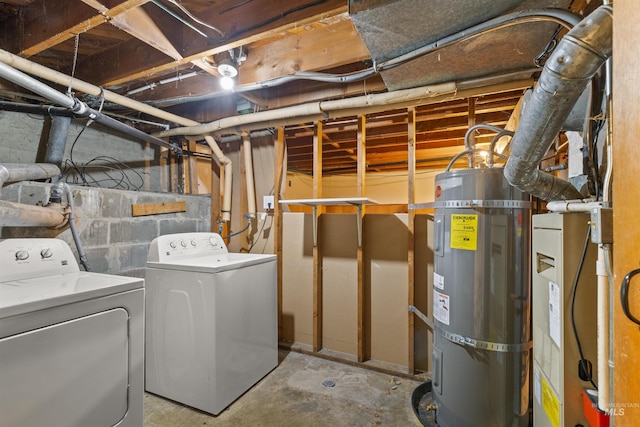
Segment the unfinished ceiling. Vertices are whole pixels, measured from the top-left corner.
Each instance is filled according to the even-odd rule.
[[[0,38],[4,50],[106,89],[201,122],[229,116],[299,104],[316,100],[335,99],[454,81],[467,89],[431,104],[416,106],[418,168],[441,168],[463,147],[463,137],[470,124],[485,122],[504,127],[525,88],[530,86],[562,26],[552,18],[513,19],[474,35],[461,32],[517,12],[551,7],[584,15],[601,3],[597,0],[357,0],[73,0],[0,0]],[[367,171],[406,169],[407,151],[407,109],[394,110],[367,115]],[[348,173],[356,170],[357,119],[353,116],[327,121],[323,129],[323,168],[326,173]],[[290,169],[311,172],[313,124],[293,123],[286,127]],[[10,103],[44,103],[38,97],[21,88],[0,80],[0,96],[6,109]],[[224,91],[219,84],[221,56],[228,53],[238,65],[235,92]],[[137,120],[150,117],[106,103],[103,111],[128,117],[124,120],[148,131],[156,130]],[[100,98],[84,95],[84,101],[99,106]],[[493,134],[478,134],[478,142],[486,142]],[[460,39],[448,44],[440,41],[453,37]]]

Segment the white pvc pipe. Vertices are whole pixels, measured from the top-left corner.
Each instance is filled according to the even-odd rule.
[[[408,103],[418,99],[426,99],[456,92],[456,86],[454,82],[435,85],[356,97],[337,100],[320,101],[294,106],[223,118],[209,123],[192,126],[176,128],[155,133],[154,136],[163,137],[181,135],[199,135],[225,131],[232,131],[238,127],[249,124],[269,122],[269,127],[273,121],[291,123],[298,123],[304,118],[321,116],[329,119],[336,113],[343,115],[345,111],[377,106],[388,110],[390,104]]]
[[[248,133],[243,133],[243,139],[244,159],[245,165],[246,185],[248,204],[248,212],[251,217],[255,219],[256,211],[255,188],[254,178],[252,156],[252,150],[250,136]]]
[[[0,48],[0,61],[24,72],[64,86],[70,85],[74,89],[98,97],[103,97],[107,101],[115,103],[158,118],[185,126],[196,126],[200,124],[193,120],[176,115],[115,93],[48,68],[4,50]],[[225,189],[223,194],[222,221],[230,221],[232,168],[230,159],[225,156],[213,137],[205,136],[206,141],[223,167],[225,176]]]
[[[547,203],[547,210],[560,213],[565,212],[590,212],[594,208],[603,207],[603,202],[598,202],[590,200],[569,200],[565,201],[552,201]]]
[[[598,257],[596,263],[597,285],[597,354],[598,390],[598,408],[603,411],[609,411],[610,407],[609,378],[609,341],[610,337],[609,322],[609,281],[605,261],[605,254],[602,245],[598,245]]]

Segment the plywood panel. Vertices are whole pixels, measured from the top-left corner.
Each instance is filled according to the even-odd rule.
[[[282,311],[283,323],[282,330],[283,340],[303,344],[312,345],[313,339],[313,326],[312,321],[313,305],[313,257],[312,215],[300,213],[283,213],[282,271]]]
[[[323,348],[352,355],[357,355],[357,251],[356,214],[326,214],[321,216],[319,225],[323,260],[323,293],[322,338]]]
[[[640,334],[637,326],[627,319],[622,310],[619,297],[621,280],[629,271],[640,267],[640,226],[638,220],[637,205],[640,198],[640,189],[636,177],[640,175],[638,136],[640,132],[640,111],[637,106],[640,93],[640,46],[637,42],[640,37],[640,28],[637,24],[640,19],[640,12],[636,1],[628,0],[616,1],[615,20],[613,32],[614,65],[613,70],[613,103],[613,158],[614,172],[613,187],[614,243],[613,247],[614,261],[614,345],[614,380],[613,409],[617,409],[618,415],[612,418],[616,427],[629,427],[638,425],[640,417],[640,381],[638,381],[638,355],[640,351]],[[636,317],[640,316],[640,305],[639,278],[634,278],[629,286],[630,310]]]
[[[368,355],[370,359],[404,366],[406,366],[408,358],[408,323],[407,302],[408,298],[407,249],[408,241],[407,214],[397,214],[393,215],[367,215],[364,222],[367,238],[365,242],[365,275],[368,287],[367,291],[369,306],[368,329]]]

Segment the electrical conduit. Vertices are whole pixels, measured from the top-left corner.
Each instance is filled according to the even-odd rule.
[[[98,97],[103,96],[105,100],[171,122],[186,126],[195,126],[200,124],[196,121],[176,115],[131,99],[56,71],[15,55],[0,48],[0,62],[11,66],[24,72],[47,80],[60,85],[67,86],[70,82],[73,89]],[[222,221],[230,221],[232,172],[232,164],[219,147],[214,138],[210,136],[205,136],[205,140],[224,169],[225,186],[223,196]],[[57,94],[61,94],[53,89],[50,89]]]

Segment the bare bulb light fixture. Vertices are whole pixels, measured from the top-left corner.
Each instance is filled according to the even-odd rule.
[[[215,55],[214,58],[217,65],[217,69],[220,75],[220,84],[223,90],[230,90],[234,87],[235,83],[234,79],[238,74],[237,66],[232,55],[230,51],[226,51]]]

